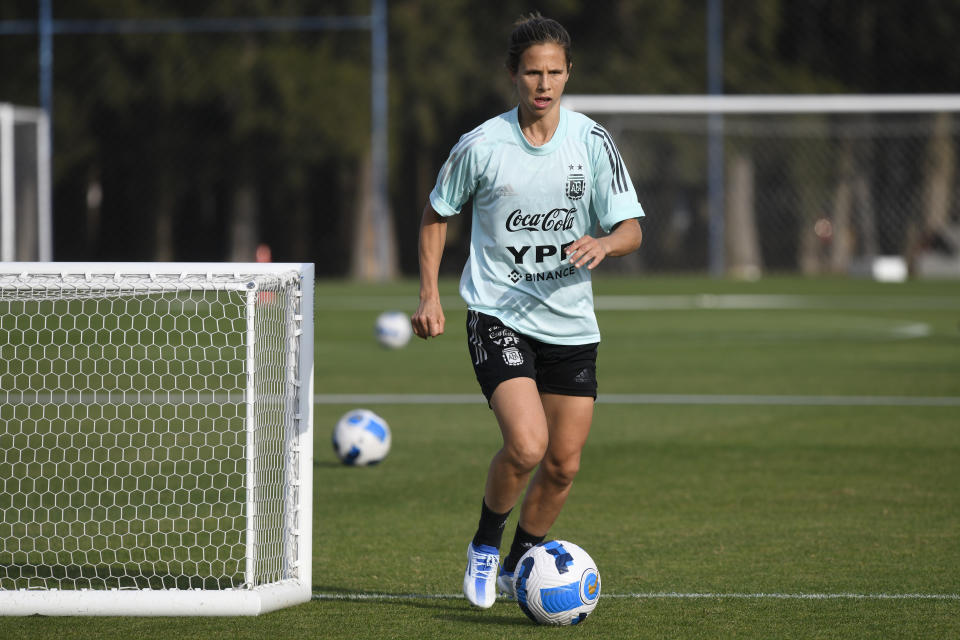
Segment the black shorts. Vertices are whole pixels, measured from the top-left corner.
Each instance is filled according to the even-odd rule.
[[[535,379],[539,392],[573,396],[597,397],[596,363],[598,343],[579,345],[556,345],[546,343],[520,333],[506,326],[496,317],[470,310],[467,315],[467,330],[468,346],[477,379],[488,402],[497,386],[505,380],[520,377]]]

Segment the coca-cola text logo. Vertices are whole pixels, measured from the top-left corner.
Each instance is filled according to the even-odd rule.
[[[506,217],[506,230],[511,232],[522,231],[562,231],[572,229],[574,224],[576,208],[556,208],[544,213],[525,214],[519,209],[514,210]]]

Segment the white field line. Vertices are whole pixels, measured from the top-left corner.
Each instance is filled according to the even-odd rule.
[[[674,592],[639,592],[635,593],[602,593],[600,598],[621,599],[681,600],[688,599],[711,599],[762,600],[766,599],[783,600],[925,600],[960,601],[960,594],[894,593],[717,593],[695,592],[690,593]],[[418,594],[414,593],[400,594],[378,593],[312,593],[312,600],[355,601],[447,600],[464,599],[463,594]]]
[[[937,600],[960,601],[960,594],[888,593],[764,593],[695,593],[654,592],[650,593],[603,594],[604,597],[625,599],[629,598],[644,599],[770,599],[799,600]]]
[[[700,294],[696,295],[665,295],[661,296],[619,295],[596,296],[595,305],[598,310],[778,310],[939,310],[960,308],[960,299],[942,297],[849,295],[753,295]]]
[[[597,403],[614,404],[702,405],[807,406],[889,406],[912,407],[960,407],[960,397],[940,396],[818,396],[794,395],[694,394],[598,394]],[[485,400],[481,394],[452,394],[315,394],[315,404],[357,404],[484,404]]]

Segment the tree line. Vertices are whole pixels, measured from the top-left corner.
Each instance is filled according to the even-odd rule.
[[[349,275],[370,157],[370,40],[367,31],[314,32],[57,35],[54,44],[54,169],[55,255],[58,260],[251,260],[257,244],[270,245],[274,260],[314,261],[320,276]],[[568,93],[702,94],[706,92],[706,0],[568,0],[471,2],[466,0],[392,0],[389,5],[390,196],[401,272],[416,273],[416,227],[426,197],[449,150],[463,132],[513,105],[503,61],[512,21],[534,9],[565,23],[573,39],[573,71]],[[939,93],[960,89],[960,63],[954,47],[960,33],[960,2],[937,0],[852,0],[844,3],[826,0],[728,0],[724,4],[724,92],[732,94],[801,93]],[[147,1],[74,0],[54,3],[54,19],[128,19],[358,15],[369,13],[369,2],[305,0],[213,0],[200,6],[188,0]],[[0,35],[0,101],[36,105],[38,56],[36,35]],[[15,0],[0,7],[0,20],[36,19],[36,2]],[[464,250],[468,228],[459,220],[449,226],[452,250]],[[454,272],[463,264],[451,258],[443,266]]]

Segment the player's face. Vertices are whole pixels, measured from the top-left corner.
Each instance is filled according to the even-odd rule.
[[[518,93],[520,109],[527,116],[537,120],[547,115],[551,115],[558,112],[559,102],[569,75],[569,67],[563,48],[559,45],[552,43],[531,45],[521,55],[517,71],[510,75]]]

